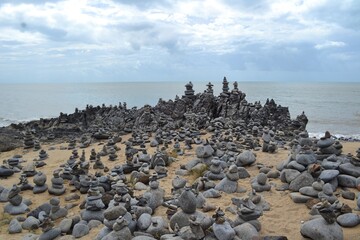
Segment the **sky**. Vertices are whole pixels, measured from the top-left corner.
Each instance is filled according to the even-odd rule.
[[[62,0],[52,1],[30,0],[0,0],[0,83],[9,82],[103,82],[156,81],[221,81],[224,75],[232,81],[345,81],[360,82],[360,1],[356,0],[165,0],[152,1],[148,0]]]

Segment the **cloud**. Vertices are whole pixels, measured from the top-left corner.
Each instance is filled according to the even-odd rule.
[[[359,69],[360,35],[358,15],[354,14],[354,9],[360,9],[358,1],[347,0],[337,4],[329,0],[312,1],[308,0],[256,0],[252,1],[240,0],[195,0],[159,1],[101,0],[15,1],[5,0],[0,5],[0,67],[26,72],[40,67],[34,65],[41,64],[50,74],[52,70],[67,77],[69,72],[81,72],[80,76],[86,75],[97,80],[108,79],[112,72],[112,79],[121,78],[127,75],[135,76],[132,71],[153,72],[147,76],[155,76],[155,72],[171,72],[173,76],[182,73],[187,77],[191,71],[196,75],[202,75],[212,77],[210,69],[218,69],[221,76],[223,72],[240,71],[288,71],[292,72],[309,71],[325,71],[340,67],[337,63],[350,58],[354,63],[346,67],[347,71]],[[5,78],[0,73],[0,81]],[[69,70],[59,72],[60,68]]]
[[[318,50],[320,50],[330,48],[339,48],[344,47],[347,45],[343,42],[331,41],[327,41],[321,44],[316,44],[314,47]]]

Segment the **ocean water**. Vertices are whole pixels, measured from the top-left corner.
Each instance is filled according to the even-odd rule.
[[[184,92],[186,82],[137,82],[135,83],[59,83],[37,84],[0,84],[0,126],[5,126],[14,123],[42,118],[59,116],[59,112],[68,113],[73,113],[76,107],[83,110],[88,103],[94,106],[103,104],[110,105],[116,105],[120,102],[127,102],[129,108],[135,106],[142,107],[145,103],[154,106],[160,97],[165,100],[174,99],[176,95],[181,96]],[[280,82],[238,82],[240,90],[247,94],[246,98],[249,102],[260,101],[263,105],[267,98],[273,98],[277,104],[289,107],[291,117],[294,118],[304,111],[309,119],[307,130],[313,135],[320,136],[327,130],[335,135],[340,136],[360,138],[360,83],[307,82],[296,83]],[[195,93],[202,92],[206,89],[206,82],[193,82]],[[221,81],[214,84],[214,94],[220,94],[222,86]]]

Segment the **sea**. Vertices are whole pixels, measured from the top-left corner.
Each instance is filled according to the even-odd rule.
[[[177,94],[180,98],[184,93],[186,82],[110,82],[108,83],[32,83],[0,84],[0,127],[13,123],[17,123],[44,118],[58,117],[60,112],[67,113],[73,113],[75,108],[84,109],[87,104],[95,106],[102,105],[117,105],[126,101],[128,107],[141,107],[147,104],[155,106],[160,98],[164,100],[174,99]],[[274,99],[277,104],[289,107],[291,118],[295,118],[304,111],[309,120],[307,129],[311,136],[321,137],[326,130],[337,137],[360,139],[360,83],[328,82],[238,82],[238,87],[241,91],[246,93],[246,98],[248,102],[260,101],[263,105],[267,98]],[[193,82],[195,93],[202,93],[206,88],[207,82]],[[214,94],[218,95],[222,90],[222,82],[213,82]]]

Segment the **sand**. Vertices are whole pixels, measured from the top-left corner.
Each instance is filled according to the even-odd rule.
[[[270,192],[260,193],[270,205],[271,211],[264,211],[263,216],[259,218],[262,225],[260,236],[271,235],[283,235],[288,237],[288,239],[304,239],[300,233],[301,223],[309,219],[309,209],[303,204],[297,204],[292,201],[289,196],[289,191],[279,192],[273,186]],[[71,155],[72,150],[60,150],[60,147],[67,147],[67,142],[62,144],[46,145],[42,145],[42,148],[47,151],[49,157],[46,161],[47,165],[37,170],[45,173],[48,177],[47,184],[50,184],[53,170],[59,168],[59,165],[65,163]],[[231,200],[232,197],[246,197],[250,189],[250,180],[258,174],[258,169],[255,165],[247,168],[252,178],[238,180],[239,184],[249,190],[245,193],[240,193],[230,194],[222,193],[222,197],[217,199],[207,199],[207,202],[222,208],[223,210],[227,207],[232,205]],[[194,149],[188,151],[182,156],[178,156],[178,161],[172,163],[168,170],[168,176],[160,180],[160,187],[166,191],[166,196],[171,196],[171,181],[175,176],[175,172],[180,166],[190,160],[195,158],[195,145]],[[290,150],[280,149],[274,154],[256,152],[257,158],[256,163],[261,163],[270,167],[274,167],[288,156]],[[4,215],[2,209],[0,211],[0,239],[20,239],[30,231],[24,230],[19,234],[10,235],[7,231],[8,226],[7,222],[14,216]],[[33,203],[30,207],[31,210],[48,201],[53,197],[46,192],[42,194],[35,195],[30,191],[24,191],[21,195],[25,198],[30,199]],[[21,148],[8,152],[0,153],[0,160],[5,160],[16,154],[23,154],[23,159],[29,162],[38,157],[38,153],[31,150],[24,150]],[[107,160],[107,157],[102,157],[103,163],[111,169],[113,166],[125,163],[124,145],[120,143],[116,145],[122,149],[116,153],[120,156],[117,161],[112,162]],[[360,225],[354,228],[343,228],[345,239],[360,239]],[[360,146],[360,142],[343,142],[343,153],[354,153]],[[19,182],[20,173],[17,173],[7,179],[1,179],[1,185],[5,187],[10,187],[14,184]],[[95,148],[97,152],[101,150],[103,142],[91,143],[91,146],[85,149],[86,157],[88,159],[92,148]],[[60,197],[62,207],[67,203],[64,199],[66,195],[71,194],[70,190],[75,187],[69,186],[67,180],[65,180],[67,189],[66,193]],[[102,225],[97,228],[91,230],[89,234],[80,239],[93,239],[102,227]],[[355,208],[357,202],[344,199],[339,195],[340,201],[348,204],[351,208]],[[78,206],[69,210],[68,218],[69,217],[79,214],[80,210]],[[161,206],[156,210],[155,215],[161,215],[165,217],[166,208]],[[191,175],[185,177],[190,185],[196,179]],[[83,194],[79,200],[71,202],[80,204],[85,198],[87,194]],[[234,220],[236,216],[231,213],[226,211],[226,216]],[[271,180],[272,183],[280,185],[281,183],[279,179]],[[149,154],[153,153],[155,149],[149,147]],[[144,191],[135,191],[135,195],[140,195]],[[41,229],[32,232],[40,235]],[[353,189],[349,189],[357,194],[359,190]],[[129,135],[123,137],[123,141],[128,139]],[[0,207],[3,208],[6,203],[0,203]],[[32,184],[32,176],[27,179]],[[211,216],[215,211],[206,213]],[[57,224],[62,220],[60,219],[54,223]],[[78,148],[79,156],[82,150]],[[55,148],[55,150],[49,150],[49,148]],[[339,193],[340,189],[336,191]]]

